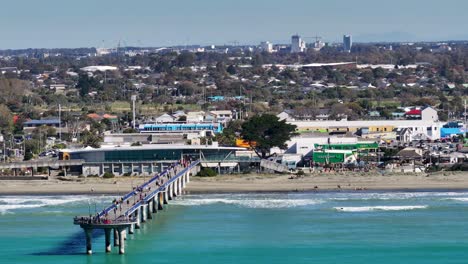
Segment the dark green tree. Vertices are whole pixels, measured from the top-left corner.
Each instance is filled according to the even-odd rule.
[[[226,70],[229,74],[233,75],[237,74],[237,71],[235,66],[234,65],[230,65],[226,68],[228,69]]]
[[[96,148],[100,148],[100,143],[102,142],[102,138],[98,135],[95,134],[88,131],[85,131],[82,135],[82,140],[84,147],[91,146],[89,147]]]
[[[254,150],[259,157],[264,159],[273,155],[270,152],[270,148],[277,147],[284,149],[287,147],[286,142],[291,139],[291,137],[295,135],[296,125],[287,124],[285,120],[280,121],[277,116],[269,114],[264,114],[252,117],[242,124],[242,130],[241,135],[244,140],[249,141]]]
[[[215,136],[215,140],[221,145],[234,146],[236,142],[236,139],[239,138],[240,133],[242,129],[242,121],[238,120],[234,120],[230,122],[226,128],[224,128],[223,132]]]
[[[13,115],[8,107],[2,104],[0,104],[0,130],[5,131],[11,131],[13,127]]]
[[[79,92],[82,97],[86,95],[90,92],[91,86],[91,84],[88,76],[84,74],[81,74],[79,77],[78,83],[76,87],[79,88]]]
[[[177,57],[176,62],[179,67],[187,67],[192,66],[195,60],[195,56],[193,53],[187,52],[183,52]]]

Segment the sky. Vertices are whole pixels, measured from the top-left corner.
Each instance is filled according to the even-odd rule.
[[[314,36],[321,36],[325,42],[341,42],[343,34],[352,34],[354,42],[468,40],[467,0],[269,0],[8,0],[0,2],[1,13],[0,18],[0,49],[45,48],[116,47],[120,41],[122,46],[139,46],[152,47],[195,44],[205,45],[240,44],[257,44],[264,40],[276,43],[289,43],[291,35],[298,33],[307,42],[312,42]]]

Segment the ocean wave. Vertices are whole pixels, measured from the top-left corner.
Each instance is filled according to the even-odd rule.
[[[453,197],[455,198],[450,198],[447,200],[459,201],[464,202],[468,202],[468,197]]]
[[[185,199],[173,201],[171,204],[185,206],[200,206],[214,204],[223,204],[234,205],[242,207],[251,208],[256,208],[273,209],[282,208],[299,207],[319,204],[323,201],[315,199],[245,199],[241,200],[237,199],[228,199],[219,198],[215,199]]]
[[[403,211],[419,209],[425,209],[429,207],[426,205],[416,205],[414,206],[372,206],[352,207],[334,207],[333,209],[344,212],[362,212],[381,211]]]
[[[335,196],[329,197],[328,200],[335,201],[349,201],[372,200],[397,200],[420,199],[439,199],[441,198],[445,199],[453,197],[468,196],[468,193],[450,192],[393,192],[389,193],[351,193],[339,194]]]
[[[110,201],[108,196],[104,198],[100,197],[80,196],[4,196],[0,198],[0,213],[4,214],[5,213],[20,209],[29,209],[43,207],[50,207],[62,205],[67,204],[74,204],[87,203],[97,201],[102,201],[105,199]]]

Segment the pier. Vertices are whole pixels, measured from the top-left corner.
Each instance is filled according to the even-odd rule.
[[[182,191],[190,180],[190,176],[195,175],[199,172],[199,161],[191,162],[187,160],[183,160],[175,163],[162,172],[157,174],[143,184],[137,187],[122,197],[113,201],[111,205],[95,215],[81,216],[74,217],[74,223],[84,229],[86,240],[86,254],[92,254],[92,229],[103,229],[105,234],[105,252],[111,252],[112,248],[111,241],[111,235],[113,235],[113,246],[119,247],[119,254],[125,254],[125,242],[127,235],[134,235],[135,229],[139,229],[148,219],[152,219],[152,215],[158,211],[163,209],[165,204],[176,197],[181,195]]]

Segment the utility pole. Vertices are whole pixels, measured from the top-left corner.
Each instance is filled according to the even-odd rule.
[[[465,98],[464,103],[464,121],[463,119],[464,123],[463,122],[464,131],[463,138],[465,138],[467,131],[467,102]],[[461,143],[464,144],[464,142]]]
[[[133,129],[135,129],[136,122],[135,118],[136,120],[136,112],[135,107],[136,95],[132,95],[131,97],[133,109],[133,120],[132,118]]]
[[[62,137],[62,133],[61,118],[61,104],[59,104],[59,139],[61,143]]]
[[[466,127],[466,121],[467,117],[466,119],[467,112],[467,109],[466,98],[464,101],[464,119],[465,129]]]

